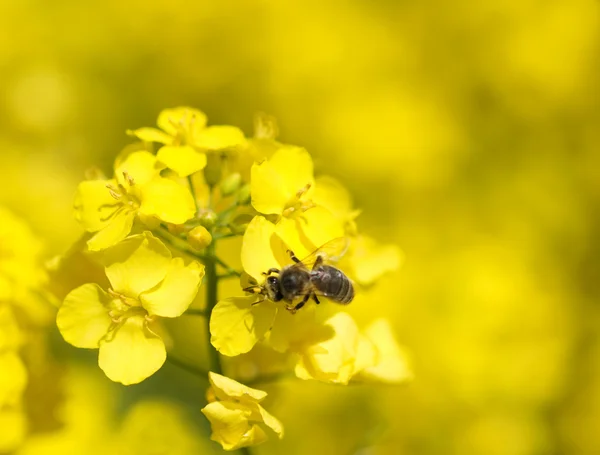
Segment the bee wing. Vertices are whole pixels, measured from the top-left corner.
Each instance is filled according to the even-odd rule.
[[[299,262],[310,270],[319,257],[322,257],[325,262],[338,262],[347,250],[349,245],[349,240],[345,237],[340,237],[329,241],[314,251]]]

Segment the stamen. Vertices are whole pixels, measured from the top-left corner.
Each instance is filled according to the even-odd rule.
[[[308,183],[296,193],[296,196],[299,200],[311,187],[311,185],[312,184]]]
[[[133,178],[127,171],[123,171],[123,176],[125,180],[126,180],[130,187],[135,185],[135,182]]]
[[[110,195],[115,199],[118,200],[121,198],[121,194],[119,194],[118,190],[111,184],[107,184],[106,186],[109,190]]]

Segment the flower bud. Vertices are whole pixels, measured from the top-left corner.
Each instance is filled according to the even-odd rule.
[[[210,209],[201,210],[197,216],[199,221],[201,225],[208,229],[212,229],[218,221],[218,217],[216,213]]]
[[[187,237],[190,245],[196,250],[203,250],[212,243],[212,237],[209,231],[205,227],[201,226],[197,226],[189,232]]]
[[[221,180],[222,174],[222,159],[218,154],[214,153],[207,153],[207,164],[204,169],[204,178],[207,185],[212,188],[214,186]]]
[[[246,205],[250,203],[251,197],[250,188],[250,184],[246,184],[240,188],[238,192],[237,199],[239,205]]]
[[[229,196],[237,191],[241,184],[242,178],[239,173],[233,173],[223,180],[221,181],[220,186],[221,194],[224,196]]]

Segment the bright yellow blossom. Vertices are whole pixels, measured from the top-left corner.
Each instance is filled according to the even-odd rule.
[[[207,163],[207,152],[222,150],[242,145],[245,141],[243,132],[238,128],[231,126],[206,126],[207,118],[204,113],[196,109],[188,107],[179,107],[163,110],[158,117],[157,124],[160,129],[146,127],[127,132],[146,142],[156,142],[164,145],[157,152],[157,159],[182,177],[190,175],[204,168]]]
[[[267,396],[266,392],[248,387],[224,376],[209,371],[209,379],[211,386],[208,391],[209,403],[201,410],[211,423],[212,431],[211,439],[219,443],[226,450],[235,450],[243,447],[254,446],[266,441],[268,438],[260,423],[272,429],[281,439],[284,432],[282,424],[259,404]]]
[[[114,180],[90,180],[82,182],[79,186],[74,205],[77,219],[87,231],[94,234],[87,244],[89,249],[93,251],[101,250],[115,244],[126,237],[131,231],[136,216],[146,219],[154,217],[167,223],[180,224],[195,216],[194,200],[188,188],[170,179],[159,176],[161,168],[154,155],[146,151],[134,151],[123,159],[116,162]]]
[[[394,339],[387,321],[381,319],[375,321],[361,334],[354,320],[346,313],[341,312],[332,316],[325,322],[325,326],[331,329],[329,337],[314,344],[306,343],[297,347],[299,355],[299,359],[295,369],[296,375],[302,379],[313,379],[328,383],[347,384],[352,380],[357,380],[377,382],[400,383],[410,379],[411,375],[406,358]]]
[[[315,183],[312,158],[305,149],[293,146],[281,146],[270,158],[253,164],[251,172],[251,196],[252,206],[259,212],[266,215],[277,215],[276,232],[295,253],[300,256],[306,255],[330,240],[344,236],[344,225],[327,208],[316,204],[312,197],[315,191]]]
[[[78,287],[67,295],[57,315],[57,325],[65,340],[77,347],[93,349],[99,348],[99,366],[111,380],[125,384],[140,382],[158,370],[166,359],[165,344],[157,332],[157,316],[170,318],[180,316],[188,307],[196,295],[204,273],[204,267],[195,261],[186,266],[182,258],[172,258],[169,250],[149,232],[127,238],[104,252],[105,272],[112,287],[105,291],[97,285],[91,283]]]

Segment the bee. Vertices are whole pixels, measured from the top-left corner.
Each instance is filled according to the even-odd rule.
[[[347,250],[347,241],[344,237],[331,240],[316,250],[303,260],[299,260],[291,250],[287,251],[294,263],[286,266],[281,269],[272,268],[262,274],[266,276],[265,283],[261,286],[252,286],[244,290],[263,295],[274,302],[284,301],[288,310],[294,313],[305,305],[311,297],[319,305],[319,295],[341,304],[348,304],[354,299],[354,288],[351,280],[339,269],[324,262],[328,260],[336,260]]]

